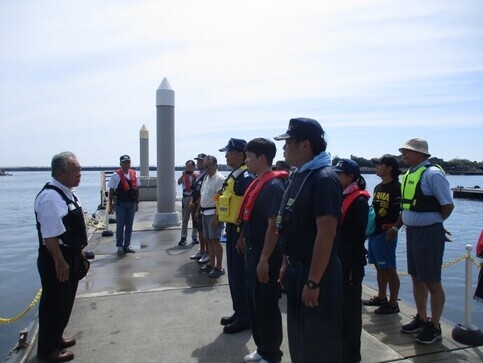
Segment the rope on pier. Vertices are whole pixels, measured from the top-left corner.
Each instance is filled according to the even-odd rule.
[[[0,317],[0,324],[8,324],[16,321],[21,319],[22,318],[36,305],[40,298],[42,293],[42,289],[40,288],[37,294],[34,298],[33,300],[27,308],[21,313],[13,317],[9,318],[4,318]]]

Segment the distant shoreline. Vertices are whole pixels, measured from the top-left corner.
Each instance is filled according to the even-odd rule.
[[[37,171],[51,171],[50,167],[0,167],[1,170],[11,173],[14,172]],[[453,170],[445,172],[449,175],[460,175],[475,176],[479,176],[483,175],[483,171]],[[89,166],[85,167],[81,167],[83,171],[113,171],[119,168],[119,166]],[[375,168],[361,167],[361,174],[375,174]],[[220,171],[229,171],[230,169],[227,165],[222,164],[218,166]],[[175,171],[180,171],[184,170],[184,166],[175,166]],[[149,169],[151,171],[156,171],[158,167],[154,166],[150,166]],[[136,170],[139,170],[139,167],[135,167]]]

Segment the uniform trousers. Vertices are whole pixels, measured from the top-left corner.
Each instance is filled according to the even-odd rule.
[[[78,272],[80,260],[80,249],[66,247],[60,246],[63,256],[69,267],[69,279],[63,283],[58,281],[54,261],[45,246],[40,246],[37,264],[42,287],[42,293],[39,305],[39,316],[38,357],[44,357],[49,355],[56,349],[60,348],[63,333],[68,323],[73,306],[78,285]]]
[[[308,308],[302,301],[302,293],[307,280],[309,269],[303,265],[291,263],[287,267],[285,281],[287,300],[287,326],[291,359],[293,363],[321,362],[334,363],[341,361],[341,307],[342,301],[340,264],[337,257],[331,257],[325,273],[330,275],[319,289],[318,307]]]
[[[249,319],[248,314],[246,290],[245,261],[245,255],[237,252],[235,248],[240,235],[235,224],[230,223],[226,223],[226,227],[225,229],[227,241],[226,242],[226,249],[227,263],[229,287],[232,300],[233,309],[235,313],[235,321],[244,324],[248,323]]]
[[[342,320],[342,362],[346,363],[357,362],[361,361],[361,342],[362,320],[362,282],[364,275],[364,268],[362,267],[352,269],[351,274],[351,278],[343,276],[343,297]]]
[[[276,247],[269,260],[269,277],[270,281],[267,283],[260,283],[257,276],[257,268],[260,258],[263,246],[262,242],[253,245],[247,241],[246,264],[248,306],[252,336],[257,347],[257,351],[267,362],[274,363],[280,362],[283,354],[280,348],[283,336],[282,327],[282,320],[279,305],[279,300],[281,296],[281,289],[278,280],[282,259],[282,255],[279,248]]]

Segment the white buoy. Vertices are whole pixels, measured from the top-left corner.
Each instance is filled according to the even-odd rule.
[[[167,79],[164,78],[156,92],[157,127],[157,212],[154,217],[153,227],[157,229],[162,229],[179,225],[180,223],[178,214],[175,210],[175,199],[176,195],[174,170],[175,166],[174,159],[175,144],[174,119],[175,93]]]

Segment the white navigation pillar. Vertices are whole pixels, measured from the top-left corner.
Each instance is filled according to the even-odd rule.
[[[157,127],[157,212],[154,217],[153,227],[157,229],[162,229],[181,224],[180,223],[178,214],[175,210],[176,186],[175,188],[174,137],[174,109],[175,93],[167,79],[164,78],[156,92]]]
[[[143,125],[140,131],[140,175],[144,177],[149,177],[149,132],[144,124]]]

